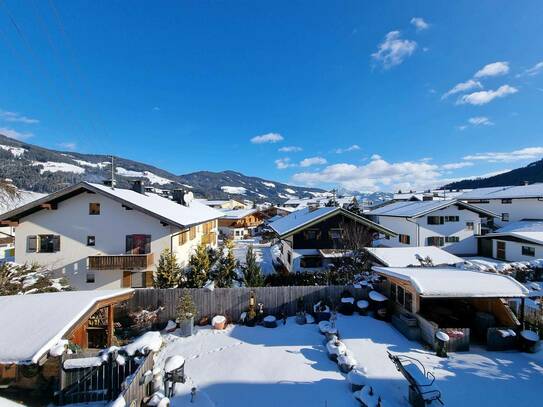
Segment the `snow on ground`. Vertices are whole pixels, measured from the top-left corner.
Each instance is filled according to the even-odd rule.
[[[40,174],[47,172],[52,172],[50,173],[59,172],[69,172],[77,174],[81,174],[85,172],[85,169],[76,165],[62,162],[58,162],[46,161],[48,162],[33,161],[32,165],[36,166],[40,166],[44,167],[40,169]]]
[[[259,243],[259,239],[247,239],[245,240],[238,240],[234,241],[234,256],[241,264],[245,264],[245,259],[248,248],[251,244],[253,247],[253,251],[264,275],[270,274],[275,272],[273,265],[273,258],[271,244],[267,243],[263,244]]]
[[[284,405],[357,406],[345,379],[345,375],[340,373],[335,363],[327,358],[324,343],[316,325],[298,326],[291,317],[284,326],[280,323],[277,329],[258,327],[229,326],[226,331],[215,331],[210,328],[200,328],[192,338],[179,338],[172,333],[165,336],[166,346],[159,356],[158,365],[163,366],[166,356],[181,355],[187,359],[185,370],[188,377],[187,383],[176,387],[177,396],[172,399],[171,406],[279,406]],[[337,323],[342,340],[359,364],[367,369],[368,382],[390,406],[407,407],[407,382],[388,358],[386,350],[418,358],[436,377],[436,383],[442,392],[445,406],[473,405],[486,406],[534,406],[540,404],[540,393],[538,389],[543,380],[543,351],[534,355],[517,352],[489,352],[473,345],[470,352],[450,353],[448,358],[439,358],[416,342],[409,341],[388,323],[356,315],[349,317],[339,315]],[[190,404],[190,390],[193,386],[197,388],[196,403]]]
[[[0,143],[0,149],[2,149],[9,152],[15,157],[17,158],[21,156],[27,151],[29,151],[26,149],[21,147],[17,147],[5,145],[1,145]]]
[[[222,191],[229,194],[245,194],[247,191],[248,190],[244,187],[225,186],[221,186]]]
[[[274,183],[270,182],[261,181],[262,184],[270,188],[275,188],[276,185]]]
[[[296,191],[290,188],[285,188],[284,191],[290,194],[295,194],[296,192]]]
[[[75,162],[81,166],[84,166],[96,168],[104,168],[111,164],[110,163],[106,161],[106,162],[93,163],[88,161],[83,160],[73,159],[74,161]]]
[[[151,184],[155,184],[164,185],[169,184],[174,182],[169,179],[159,176],[149,171],[140,171],[128,170],[122,167],[116,167],[116,171],[118,175],[129,177],[136,177],[147,178]]]

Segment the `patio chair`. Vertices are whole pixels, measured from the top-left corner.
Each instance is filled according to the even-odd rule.
[[[396,367],[399,372],[406,378],[409,383],[409,401],[412,406],[417,407],[424,407],[430,405],[435,401],[443,405],[441,392],[435,384],[435,377],[432,373],[427,371],[422,363],[417,359],[404,355],[394,355],[387,351],[389,357]]]

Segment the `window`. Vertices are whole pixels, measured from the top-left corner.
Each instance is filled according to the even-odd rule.
[[[331,240],[338,240],[342,238],[342,230],[340,229],[330,229],[328,233]]]
[[[151,235],[136,234],[138,235],[126,235],[126,253],[133,254],[147,254],[151,252]]]
[[[37,236],[27,236],[27,252],[51,253],[60,251],[60,236],[56,235],[39,235]]]
[[[410,237],[409,235],[399,234],[398,238],[400,243],[405,244],[410,244]]]
[[[321,234],[320,230],[316,229],[308,229],[303,232],[303,235],[306,240],[315,240],[320,239],[321,235]]]
[[[300,267],[303,268],[318,268],[322,267],[322,257],[320,256],[302,256],[301,260],[300,261]]]
[[[95,236],[87,236],[87,246],[95,246],[95,242],[96,242]]]
[[[526,246],[522,246],[522,255],[527,256],[534,257],[535,255],[535,249],[534,247]]]
[[[428,237],[427,240],[427,245],[430,246],[435,246],[440,247],[444,245],[444,237],[438,236],[434,236],[432,237]]]
[[[459,222],[459,216],[446,216],[445,218],[445,222]]]
[[[497,246],[496,255],[497,259],[504,260],[506,260],[506,243],[502,241],[497,241]]]
[[[145,273],[143,272],[132,272],[131,275],[131,288],[145,288]]]
[[[397,285],[393,283],[391,283],[390,288],[390,299],[395,302],[396,302],[397,296]]]
[[[95,274],[90,272],[86,274],[86,283],[95,283]]]
[[[427,219],[427,223],[430,225],[436,225],[443,224],[444,222],[444,217],[440,216],[428,216]]]
[[[509,213],[502,213],[501,216],[501,220],[504,222],[508,222],[509,220]]]
[[[404,306],[407,311],[412,312],[412,308],[413,298],[412,294],[409,292],[405,292],[405,299]]]
[[[508,198],[509,199],[502,199],[501,202],[503,204],[512,204],[512,199]]]
[[[469,230],[474,230],[474,222],[466,222],[466,229]]]
[[[188,240],[188,236],[189,232],[187,231],[182,231],[178,236],[178,243],[180,246],[186,244]]]
[[[189,231],[189,236],[190,240],[194,240],[196,237],[196,227],[191,227]]]
[[[455,243],[459,242],[459,237],[457,236],[448,236],[445,238],[445,242],[448,243]]]
[[[89,203],[89,215],[100,215],[100,203]]]

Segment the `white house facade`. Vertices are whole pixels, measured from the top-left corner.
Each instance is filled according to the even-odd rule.
[[[465,193],[457,198],[461,200],[478,207],[485,209],[498,215],[494,222],[496,226],[501,227],[506,225],[510,222],[519,221],[525,219],[543,219],[543,183],[538,183],[529,185],[483,188],[475,189]]]
[[[367,215],[375,222],[397,233],[397,237],[381,239],[375,244],[384,247],[399,247],[436,246],[456,255],[472,255],[477,253],[477,241],[476,236],[480,235],[482,224],[486,223],[486,219],[494,217],[493,213],[456,200],[440,200],[438,201],[410,201],[394,202],[371,211]]]
[[[180,266],[186,266],[195,247],[202,241],[212,246],[217,244],[217,219],[221,216],[221,212],[193,201],[182,204],[154,194],[83,182],[50,195],[0,216],[0,221],[15,227],[15,261],[20,264],[35,263],[53,270],[55,275],[66,277],[75,289],[114,289],[122,287],[145,287],[152,285],[153,273],[162,251],[167,248],[175,252]]]

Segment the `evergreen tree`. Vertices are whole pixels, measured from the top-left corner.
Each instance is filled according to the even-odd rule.
[[[232,240],[228,239],[224,242],[226,251],[223,255],[218,261],[216,271],[215,282],[218,288],[228,288],[232,287],[233,282],[236,276],[235,272],[237,264],[233,251],[234,246]]]
[[[246,263],[242,269],[243,273],[243,281],[246,287],[259,287],[264,285],[264,277],[262,273],[261,269],[257,262],[252,245],[250,245],[247,251],[246,258]]]
[[[208,276],[211,266],[209,256],[207,251],[206,244],[200,243],[197,247],[196,251],[191,257],[189,262],[189,266],[186,275],[186,286],[190,288],[202,288],[208,280]]]
[[[172,253],[170,249],[166,248],[161,253],[158,266],[157,266],[154,278],[154,288],[173,288],[177,287],[181,274],[181,269],[178,264],[176,254]]]
[[[184,290],[180,301],[176,309],[176,315],[177,319],[181,321],[183,320],[187,320],[196,316],[197,311],[191,296],[188,291],[189,290]]]

